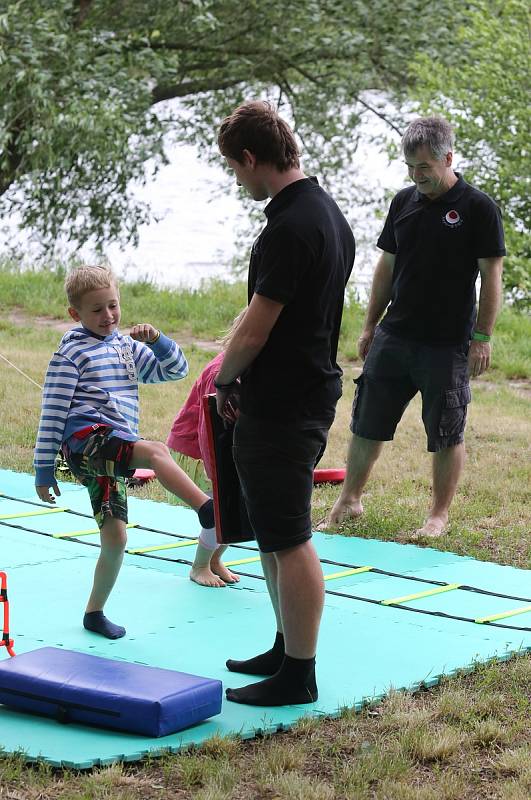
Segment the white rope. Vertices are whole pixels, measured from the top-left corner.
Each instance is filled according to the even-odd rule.
[[[18,372],[22,375],[28,380],[40,389],[42,390],[44,388],[29,376],[20,369],[1,353],[0,352],[0,357]]]

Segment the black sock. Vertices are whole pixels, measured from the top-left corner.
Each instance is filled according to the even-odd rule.
[[[215,526],[214,507],[213,500],[209,499],[199,508],[197,512],[201,526],[206,529],[210,529]]]
[[[256,675],[267,675],[271,676],[275,674],[281,666],[285,653],[283,633],[277,631],[275,641],[273,647],[269,650],[252,658],[245,660],[237,660],[229,659],[226,663],[227,668],[231,671],[247,674]]]
[[[122,638],[126,633],[126,629],[123,627],[115,624],[106,618],[102,611],[95,611],[93,612],[86,612],[84,616],[83,623],[85,629],[98,633],[110,639],[115,639]]]
[[[256,706],[275,706],[310,703],[317,700],[318,694],[315,676],[315,658],[307,659],[297,659],[286,655],[280,668],[275,675],[260,682],[237,689],[226,689],[226,696],[229,701]]]

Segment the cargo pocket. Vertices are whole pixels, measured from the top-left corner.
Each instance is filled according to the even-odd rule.
[[[446,438],[458,436],[463,432],[466,421],[468,404],[471,402],[471,394],[470,387],[467,385],[445,391],[442,404],[439,426],[439,435]]]

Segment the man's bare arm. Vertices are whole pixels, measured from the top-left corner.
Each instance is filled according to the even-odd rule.
[[[374,336],[375,328],[383,315],[391,299],[392,276],[395,262],[395,255],[384,251],[381,255],[376,265],[373,278],[370,297],[363,329],[358,341],[358,353],[364,361]]]
[[[260,295],[254,294],[242,320],[238,326],[228,347],[224,357],[221,369],[216,378],[216,384],[224,388],[217,389],[217,400],[218,414],[232,420],[233,415],[229,410],[227,414],[226,402],[232,392],[230,386],[256,358],[265,345],[274,326],[283,308],[283,304]]]
[[[502,283],[503,257],[495,257],[478,259],[481,278],[481,284],[477,319],[475,328],[477,332],[490,336],[493,331],[496,317],[500,307],[502,298]],[[477,377],[489,368],[491,356],[491,347],[490,342],[471,340],[468,359],[469,365],[469,372],[472,377]]]

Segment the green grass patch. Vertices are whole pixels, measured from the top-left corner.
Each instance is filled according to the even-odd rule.
[[[145,320],[171,334],[178,332],[213,340],[221,336],[230,326],[233,319],[247,303],[247,290],[245,281],[229,281],[216,279],[204,281],[198,289],[160,289],[148,280],[120,282],[123,328]],[[61,264],[52,267],[35,269],[21,268],[17,262],[0,261],[0,298],[4,318],[0,325],[0,330],[6,330],[13,325],[4,313],[21,310],[29,317],[50,317],[57,320],[68,320],[63,285],[67,267]],[[499,314],[493,344],[493,358],[490,376],[515,380],[527,380],[531,378],[531,352],[528,344],[531,339],[531,318],[506,306]],[[347,291],[340,341],[340,353],[343,361],[359,363],[357,352],[357,341],[363,324],[364,308],[357,302],[355,291]]]
[[[529,737],[531,659],[528,655],[502,664],[485,664],[419,694],[392,693],[386,700],[357,713],[347,708],[335,720],[303,719],[289,732],[250,742],[215,737],[200,748],[139,763],[96,769],[84,774],[25,763],[20,757],[0,756],[0,795],[48,800],[103,798],[110,800],[151,800],[162,797],[177,797],[181,800],[242,800],[246,798],[369,800],[516,800],[530,796]],[[528,320],[507,309],[502,313],[494,342],[495,368],[474,384],[467,431],[467,464],[452,508],[448,533],[429,546],[504,564],[528,568],[531,564],[530,442],[531,432],[528,344],[531,332]],[[147,318],[184,341],[191,374],[180,382],[141,387],[141,434],[164,442],[174,417],[188,395],[192,382],[216,349],[199,346],[199,339],[213,340],[226,328],[245,300],[245,285],[219,283],[197,292],[159,292],[149,284],[124,285],[122,295],[126,324]],[[344,534],[404,541],[423,520],[430,503],[430,456],[426,453],[419,401],[415,399],[408,409],[393,441],[384,448],[367,488],[364,518],[343,527]],[[0,294],[3,310],[0,321],[0,352],[40,385],[51,355],[62,333],[32,319],[40,315],[65,320],[62,275],[11,270],[0,266]],[[0,358],[0,467],[31,472],[33,449],[40,412],[40,389]],[[345,370],[344,388],[322,467],[345,466],[354,378],[360,365],[350,363],[362,318],[362,310],[351,303],[345,312],[340,360]],[[338,486],[321,485],[314,492],[313,517],[316,523],[326,515],[338,494]],[[165,489],[153,481],[134,495],[166,501]],[[524,363],[524,374],[516,374],[509,361]],[[504,355],[501,341],[509,343]]]

